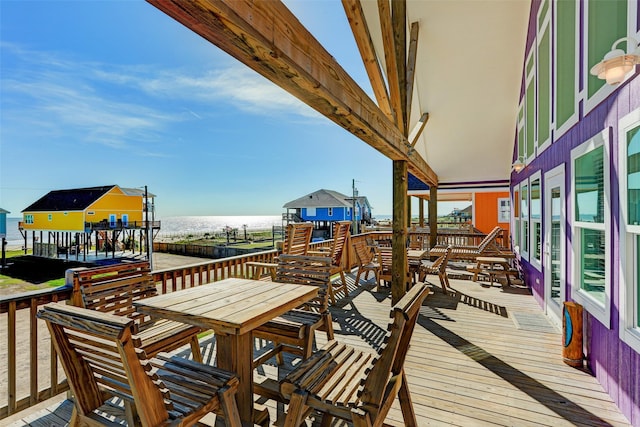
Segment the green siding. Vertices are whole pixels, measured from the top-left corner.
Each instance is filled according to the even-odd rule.
[[[541,144],[550,137],[550,47],[550,36],[549,25],[542,35],[539,47],[538,64],[538,118],[538,144]]]
[[[526,94],[526,156],[528,157],[534,155],[535,129],[535,79],[532,79],[527,87]]]
[[[602,60],[604,56],[611,48],[612,43],[618,39],[627,35],[627,0],[589,0],[588,6],[587,64],[589,69]],[[589,73],[587,83],[587,95],[590,99],[605,83],[605,81],[597,78]],[[619,47],[627,48],[623,45]]]
[[[573,0],[558,0],[557,4],[556,47],[556,111],[556,128],[559,128],[566,123],[571,116],[575,113],[576,85],[576,75],[575,71],[576,63],[576,2]]]

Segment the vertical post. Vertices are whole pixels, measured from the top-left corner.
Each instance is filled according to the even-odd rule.
[[[411,200],[411,196],[409,195],[407,195],[406,207],[407,217],[407,227],[410,228],[412,224]]]
[[[396,304],[405,294],[407,275],[408,274],[406,242],[407,231],[406,214],[406,206],[408,186],[407,178],[408,168],[408,162],[403,160],[393,160],[393,195],[392,244],[392,280],[391,287],[392,305]]]
[[[419,225],[420,227],[424,227],[424,198],[420,197],[419,200]]]
[[[430,185],[430,196],[428,209],[429,211],[429,225],[430,231],[429,244],[429,248],[433,248],[437,243],[437,187],[434,185]]]
[[[352,179],[352,230],[353,234],[358,234],[358,225],[356,217],[356,196],[355,179]]]
[[[144,202],[145,224],[145,248],[151,271],[153,269],[152,262],[152,258],[150,240],[149,223],[148,200],[148,189],[146,184],[144,187]]]

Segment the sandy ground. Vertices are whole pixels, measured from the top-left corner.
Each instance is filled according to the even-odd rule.
[[[18,310],[16,316],[16,333],[17,351],[16,360],[18,377],[16,381],[17,385],[17,400],[29,395],[30,385],[30,378],[23,374],[34,371],[30,368],[30,335],[29,310]],[[43,321],[37,320],[37,336],[38,344],[37,365],[38,389],[49,388],[50,368],[50,350],[51,346],[49,333]],[[169,268],[203,262],[206,259],[160,253],[153,253],[154,270]],[[8,349],[6,345],[0,345],[0,395],[0,407],[7,406],[8,368]],[[8,343],[7,314],[0,314],[0,343]],[[64,378],[64,373],[59,365],[59,377]],[[23,292],[23,289],[16,292]]]

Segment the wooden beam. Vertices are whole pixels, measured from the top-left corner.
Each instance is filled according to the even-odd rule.
[[[415,71],[417,59],[418,38],[419,30],[419,26],[418,22],[412,22],[411,27],[408,57],[407,56],[406,79],[406,106],[407,128],[406,132],[408,132],[409,121],[411,116],[411,111],[413,91],[415,80]]]
[[[429,217],[430,236],[429,239],[429,247],[432,248],[437,244],[437,187],[432,185],[430,188],[429,207],[428,205]]]
[[[392,25],[394,37],[394,49],[395,51],[399,90],[400,94],[400,105],[401,111],[399,123],[399,127],[405,136],[408,134],[408,121],[407,98],[407,37],[406,0],[394,0],[391,2],[392,16]]]
[[[383,73],[378,59],[364,14],[362,9],[360,0],[342,0],[343,6],[361,56],[379,107],[389,120],[394,123],[395,119],[392,113],[389,98]]]
[[[402,114],[403,106],[401,100],[401,90],[398,71],[394,32],[390,7],[388,0],[378,0],[378,6],[385,60],[388,86],[391,106],[397,128],[403,130],[402,121]]]
[[[411,147],[414,147],[418,140],[429,118],[429,113],[423,113],[423,114],[414,128],[409,135],[408,139]]]
[[[280,1],[220,0],[196,0],[192,1],[170,0],[146,0],[162,11],[321,113],[392,160],[404,160],[409,162],[409,171],[426,183],[437,183],[437,176],[425,161],[416,152],[410,153],[408,141],[402,133],[324,48]]]
[[[407,162],[403,161],[393,161],[393,195],[392,244],[392,267],[391,288],[392,306],[400,300],[404,294],[408,271],[407,258],[407,225],[406,208],[408,185]]]

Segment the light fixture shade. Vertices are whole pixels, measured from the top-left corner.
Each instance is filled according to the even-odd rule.
[[[631,72],[636,64],[640,63],[640,48],[636,40],[630,37],[626,37],[618,40],[614,43],[611,50],[605,55],[603,60],[591,68],[590,73],[597,76],[598,78],[603,79],[610,85],[616,85],[623,81],[628,73]],[[627,53],[621,49],[616,49],[616,46],[623,41],[627,41],[629,53]]]
[[[518,157],[514,163],[512,165],[512,170],[518,173],[523,169],[524,169],[525,165],[523,159],[523,157]]]

